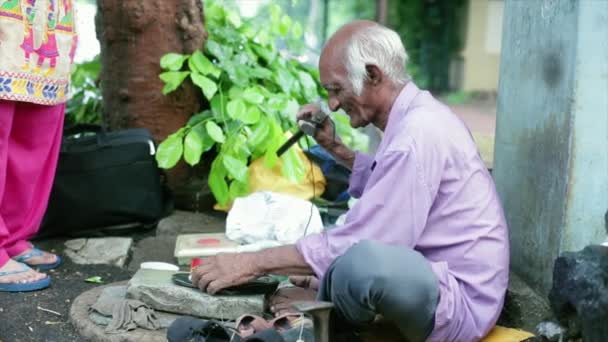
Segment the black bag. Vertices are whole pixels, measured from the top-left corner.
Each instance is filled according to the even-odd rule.
[[[155,160],[156,147],[149,131],[141,128],[129,129],[111,132],[105,131],[102,127],[93,125],[78,125],[65,131],[63,139],[55,178],[47,210],[38,236],[54,236],[58,235],[77,236],[96,236],[130,232],[137,230],[154,227],[167,210],[167,190],[162,183],[160,171]]]

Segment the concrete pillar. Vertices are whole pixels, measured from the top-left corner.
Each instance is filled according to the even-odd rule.
[[[608,208],[608,0],[506,0],[505,8],[499,87],[494,174],[510,228],[512,268],[542,294],[547,294],[551,285],[554,259],[562,252],[578,250],[591,243],[601,243],[605,240],[604,216]]]

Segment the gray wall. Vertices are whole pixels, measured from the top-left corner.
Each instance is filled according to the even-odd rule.
[[[512,268],[541,293],[547,294],[550,287],[554,259],[563,251],[581,249],[588,244],[602,242],[605,236],[603,218],[608,205],[608,0],[506,0],[505,8],[499,87],[494,173],[498,190],[501,196],[510,228]]]

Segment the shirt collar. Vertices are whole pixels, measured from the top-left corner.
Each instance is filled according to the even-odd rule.
[[[389,113],[389,116],[386,127],[385,126],[384,136],[389,136],[392,134],[393,128],[401,119],[407,112],[408,109],[413,100],[418,94],[420,90],[413,82],[414,81],[409,81],[403,88],[395,100],[393,104]]]

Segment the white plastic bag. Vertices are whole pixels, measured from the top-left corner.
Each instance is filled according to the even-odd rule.
[[[323,228],[322,221],[318,209],[311,202],[287,195],[265,191],[251,194],[243,198],[237,198],[228,214],[226,225],[226,236],[231,240],[244,244],[266,245],[267,246],[292,244],[305,235],[322,232]]]

